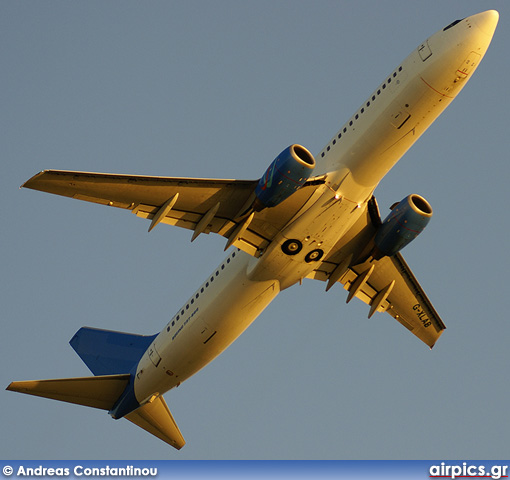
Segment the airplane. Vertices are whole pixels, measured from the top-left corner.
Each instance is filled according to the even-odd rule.
[[[11,382],[7,390],[103,409],[115,419],[125,418],[179,450],[186,443],[162,395],[180,384],[202,369],[234,342],[280,292],[309,278],[325,282],[326,292],[339,282],[347,292],[347,303],[355,297],[369,305],[368,318],[379,312],[386,312],[432,349],[446,327],[400,253],[402,249],[420,234],[434,214],[428,200],[415,193],[392,205],[390,214],[382,221],[373,192],[381,180],[462,90],[487,51],[499,19],[498,11],[490,10],[450,23],[423,42],[402,63],[398,64],[315,157],[305,147],[295,143],[281,152],[258,180],[231,180],[142,176],[49,170],[34,175],[22,187],[128,210],[139,217],[150,220],[149,232],[162,223],[192,230],[191,242],[203,233],[225,236],[228,256],[203,282],[157,335],[137,335],[87,327],[81,327],[69,342],[94,376],[73,378]]]

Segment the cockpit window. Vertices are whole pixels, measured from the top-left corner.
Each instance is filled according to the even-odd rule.
[[[465,19],[458,19],[460,20],[456,20],[444,28],[443,31],[445,31],[451,28],[459,23],[463,20]]]

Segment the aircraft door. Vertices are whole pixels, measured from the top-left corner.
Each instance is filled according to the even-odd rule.
[[[390,123],[397,129],[402,128],[405,123],[410,119],[410,115],[406,108],[402,106],[395,101],[391,104]]]
[[[427,39],[427,41],[419,46],[418,49],[419,54],[422,61],[426,61],[432,54],[432,52],[429,45]]]
[[[460,66],[457,71],[460,78],[465,78],[476,66],[481,59],[481,55],[477,53],[472,51]]]
[[[161,358],[159,354],[156,349],[154,342],[149,348],[149,354],[148,354],[150,359],[156,368],[160,363],[161,361]]]
[[[191,326],[195,335],[199,337],[202,343],[205,344],[216,334],[216,331],[211,329],[208,324],[199,318],[197,318]]]

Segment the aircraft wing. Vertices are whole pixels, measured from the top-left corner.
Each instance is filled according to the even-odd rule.
[[[379,260],[368,260],[353,265],[353,259],[364,255],[370,246],[370,240],[375,233],[377,224],[380,220],[376,203],[374,198],[369,204],[365,213],[351,230],[308,278],[312,278],[328,282],[327,290],[339,281],[348,292],[347,302],[356,297],[369,305],[369,319],[376,312],[386,312],[394,318],[425,343],[432,348],[446,327],[406,262],[399,252],[391,257],[384,257]]]
[[[152,220],[151,228],[160,222],[193,230],[193,239],[200,233],[217,233],[228,239],[227,246],[233,245],[254,256],[259,256],[276,235],[307,203],[321,181],[313,178],[277,207],[265,209],[248,217],[240,215],[250,204],[258,181],[183,178],[140,176],[51,170],[46,170],[34,176],[21,187],[28,188],[100,204],[126,209],[140,217]],[[386,311],[419,338],[432,348],[445,327],[423,290],[400,254],[375,261],[352,265],[352,260],[360,257],[373,236],[380,220],[377,204],[373,198],[358,221],[309,277],[328,282],[328,289],[339,280],[349,292],[348,301],[355,296],[371,306],[369,316],[378,311]]]
[[[21,186],[23,187],[95,203],[126,209],[140,217],[152,220],[150,230],[160,222],[189,229],[194,231],[192,240],[201,233],[216,233],[228,238],[227,247],[233,245],[254,256],[258,257],[275,236],[295,215],[305,204],[316,189],[317,182],[309,182],[278,206],[258,212],[249,217],[239,215],[254,201],[254,191],[258,181],[139,176],[52,170],[47,170],[37,174]]]

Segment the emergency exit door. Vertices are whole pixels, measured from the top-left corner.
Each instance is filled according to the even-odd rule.
[[[154,342],[149,348],[149,357],[156,368],[158,366],[161,361],[161,358],[159,354],[156,349]]]

